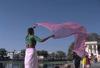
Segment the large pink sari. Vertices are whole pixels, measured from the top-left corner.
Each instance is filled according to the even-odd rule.
[[[85,46],[84,46],[86,38],[87,38],[87,33],[86,29],[82,26],[78,24],[73,22],[74,23],[68,22],[60,24],[47,22],[43,22],[41,23],[37,23],[37,25],[42,26],[48,29],[55,35],[54,39],[56,39],[68,37],[72,35],[76,36],[75,37],[75,41],[74,50],[72,50],[78,54],[78,55],[82,57],[82,54],[83,56],[86,52],[85,51]],[[34,25],[33,24],[33,26],[34,26]]]

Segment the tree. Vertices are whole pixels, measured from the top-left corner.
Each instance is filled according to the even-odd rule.
[[[48,56],[48,52],[44,50],[40,50],[42,51],[37,51],[38,56],[42,56],[47,57]]]
[[[25,55],[25,49],[23,49],[20,51],[21,52],[15,55],[17,57],[15,58],[24,59]]]
[[[0,51],[0,56],[4,56],[2,57],[7,56],[7,51],[3,48],[1,48]]]
[[[57,57],[57,54],[54,52],[50,53],[49,56],[51,58],[53,58]]]
[[[67,57],[67,60],[71,60],[72,62],[73,57],[72,53],[73,55],[73,51],[72,51],[74,47],[74,42],[70,44],[72,45],[69,46]]]
[[[14,54],[13,59],[19,59],[19,54]]]
[[[58,51],[56,52],[57,56],[61,57],[65,57],[67,55],[62,51]]]
[[[98,41],[99,35],[96,33],[90,33],[87,38],[87,41]]]
[[[25,57],[25,49],[22,49],[20,55],[21,53],[21,56]]]

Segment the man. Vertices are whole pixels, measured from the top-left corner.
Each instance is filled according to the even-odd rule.
[[[80,65],[81,57],[76,54],[78,53],[73,52],[73,56],[75,68],[80,68]]]

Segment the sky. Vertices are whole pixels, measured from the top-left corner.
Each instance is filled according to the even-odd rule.
[[[94,32],[100,34],[100,29],[99,31],[100,23],[100,0],[0,0],[0,48],[4,48],[9,51],[18,50],[24,49],[25,47],[25,37],[27,33],[27,28],[32,26],[35,23],[40,22],[44,22],[46,21],[56,23],[61,23],[59,24],[66,22],[71,21],[79,23],[79,24],[84,26],[87,30],[89,33]],[[60,39],[50,39],[45,42],[41,43],[38,42],[36,47],[38,51],[39,50],[46,50],[50,52],[52,52],[60,50],[66,52],[67,52],[68,49],[70,44],[74,41],[74,37],[72,35],[71,37]],[[41,38],[43,38],[48,36],[52,33],[50,31],[42,27],[37,27],[35,30],[35,34]]]

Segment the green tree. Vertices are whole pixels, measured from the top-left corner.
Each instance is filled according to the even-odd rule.
[[[100,36],[96,33],[90,33],[87,38],[87,41],[98,41],[99,37]]]
[[[67,57],[67,61],[68,60],[72,61],[73,59],[73,54],[72,56],[73,52],[74,51],[72,51],[74,47],[74,42],[70,44],[72,45],[69,46]]]
[[[48,56],[48,52],[44,50],[40,50],[42,51],[37,51],[38,56],[42,56],[47,57]]]
[[[60,57],[65,57],[67,55],[62,51],[57,51],[56,54]]]
[[[49,56],[54,57],[58,56],[57,55],[55,52],[51,52],[53,53],[49,54]]]
[[[7,51],[3,48],[1,48],[0,51],[0,56],[4,56],[2,57],[7,56]]]
[[[20,55],[23,57],[25,57],[25,49],[22,49]]]
[[[15,59],[19,59],[19,54],[14,54],[13,58]]]

